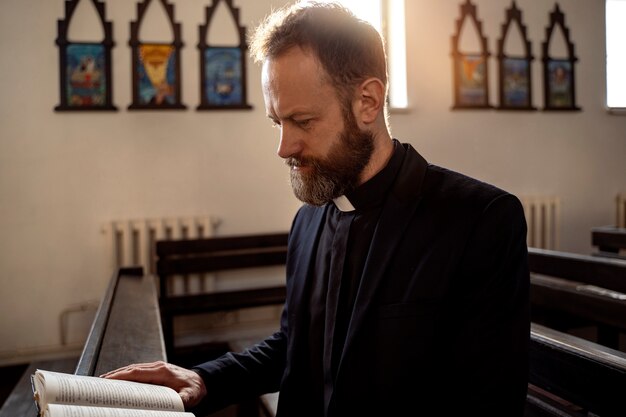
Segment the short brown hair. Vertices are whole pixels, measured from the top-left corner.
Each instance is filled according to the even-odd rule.
[[[297,3],[272,12],[257,28],[250,40],[251,55],[258,64],[268,59],[277,57],[293,47],[298,46],[304,50],[314,53],[338,94],[339,99],[345,103],[350,103],[354,89],[359,83],[370,77],[377,77],[387,88],[387,76],[386,57],[382,39],[378,32],[368,23],[355,17],[349,10],[335,3]]]

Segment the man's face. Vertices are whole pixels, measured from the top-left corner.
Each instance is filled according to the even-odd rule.
[[[360,182],[360,175],[370,159],[374,146],[372,133],[359,130],[351,108],[345,108],[339,100],[333,87],[324,77],[324,72],[312,55],[295,46],[279,57],[265,61],[263,68],[262,83],[267,114],[280,129],[280,142],[277,154],[284,158],[291,171],[291,184],[297,198],[304,202],[315,205],[322,205],[356,187]]]

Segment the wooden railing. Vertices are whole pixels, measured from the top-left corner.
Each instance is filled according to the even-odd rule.
[[[168,361],[163,341],[155,278],[150,275],[143,275],[143,268],[122,268],[112,278],[98,310],[75,372],[80,375],[100,375],[111,370],[133,363],[162,360]]]

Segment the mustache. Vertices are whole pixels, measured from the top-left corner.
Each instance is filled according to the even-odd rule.
[[[285,160],[285,164],[290,167],[313,166],[317,166],[319,165],[318,161],[313,158],[294,157],[290,157]]]

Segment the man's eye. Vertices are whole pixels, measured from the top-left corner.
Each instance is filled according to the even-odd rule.
[[[310,127],[311,119],[305,119],[301,120],[296,120],[294,121],[298,126],[302,128],[306,128]]]

